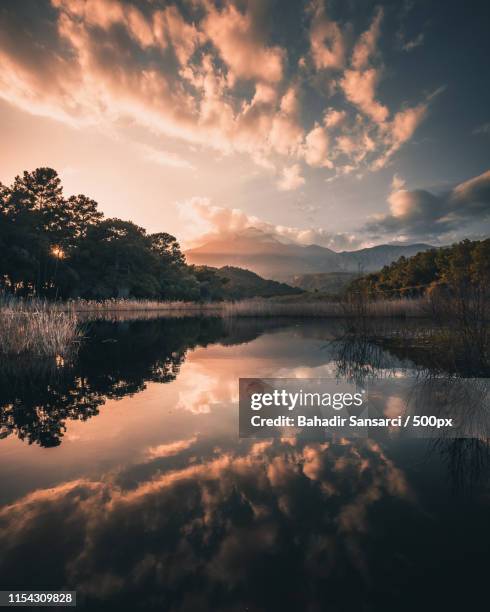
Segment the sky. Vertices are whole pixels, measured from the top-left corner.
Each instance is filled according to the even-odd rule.
[[[490,233],[490,112],[488,2],[406,0],[379,2],[368,0],[145,0],[1,0],[0,13],[0,181],[8,185],[18,173],[42,166],[54,167],[61,175],[66,195],[83,193],[97,200],[105,215],[131,220],[151,232],[166,231],[177,236],[185,248],[254,226],[285,240],[343,250],[390,242],[427,242],[438,245],[465,238],[487,237]]]

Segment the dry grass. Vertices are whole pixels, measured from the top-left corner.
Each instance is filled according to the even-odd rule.
[[[347,317],[358,316],[357,310],[350,305],[337,301],[315,300],[290,300],[256,298],[238,301],[208,302],[165,301],[147,300],[113,299],[101,301],[91,300],[74,300],[50,306],[60,312],[65,312],[81,315],[85,318],[124,318],[139,317],[150,318],[154,316],[183,317],[190,316],[255,317],[275,317],[279,316],[298,317]],[[401,298],[401,299],[370,302],[365,306],[367,317],[427,317],[426,299],[415,299]]]
[[[45,302],[31,301],[8,300],[2,299],[0,303],[0,355],[9,356],[21,356],[46,357],[63,356],[70,352],[81,333],[78,324],[77,318],[73,313],[59,311]]]
[[[157,311],[163,313],[194,312],[198,313],[210,310],[219,311],[219,303],[204,303],[180,301],[137,300],[135,299],[111,299],[99,301],[95,300],[86,300],[80,299],[56,304],[56,308],[63,311],[67,310],[78,313],[89,313],[123,311]]]
[[[176,301],[168,302],[148,300],[115,300],[97,301],[81,300],[52,303],[39,300],[22,300],[0,297],[0,355],[26,355],[44,357],[66,354],[81,336],[80,320],[104,318],[116,320],[145,319],[160,317],[214,316],[227,318],[244,317],[284,317],[353,318],[358,316],[356,309],[340,302],[319,300],[311,301],[287,301],[260,299],[261,298],[230,302],[203,303]],[[387,301],[369,302],[364,307],[364,313],[368,318],[423,317],[426,313],[425,300],[401,299]]]
[[[309,302],[305,301],[289,301],[285,302],[254,299],[237,302],[225,302],[221,304],[222,316],[234,317],[257,316],[273,316],[335,318],[344,318],[357,317],[358,313],[347,304],[340,302],[318,300]],[[388,317],[422,317],[426,316],[424,308],[425,301],[421,299],[400,299],[372,302],[366,304],[366,316],[379,318]]]

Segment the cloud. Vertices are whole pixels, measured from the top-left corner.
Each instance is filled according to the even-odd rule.
[[[278,182],[278,188],[283,191],[288,191],[296,189],[305,183],[305,179],[301,174],[301,169],[299,164],[295,164],[289,167],[285,167],[282,172],[282,174]]]
[[[259,166],[270,169],[295,168],[296,184],[305,164],[314,168],[331,170],[340,177],[356,170],[376,170],[382,167],[411,136],[426,115],[429,100],[400,110],[392,109],[378,99],[377,87],[384,71],[378,46],[383,16],[381,8],[374,13],[369,26],[352,44],[350,30],[329,18],[321,1],[313,0],[306,9],[308,25],[303,44],[309,47],[301,68],[294,64],[289,47],[273,42],[265,23],[268,6],[259,4],[194,0],[184,10],[177,5],[139,4],[129,0],[51,0],[48,11],[40,2],[37,6],[35,33],[15,10],[5,8],[0,29],[0,97],[27,112],[49,117],[80,128],[90,125],[116,130],[135,124],[163,142],[145,153],[150,162],[187,169],[189,162],[168,153],[167,138],[227,154],[248,154]],[[335,99],[323,92],[312,116],[301,105],[307,94],[305,78],[329,79],[327,89],[338,94]],[[277,185],[280,189],[287,183],[284,173]]]
[[[402,178],[396,174],[394,174],[391,185],[392,192],[396,192],[400,190],[402,190],[406,183],[406,181]]]
[[[193,198],[178,205],[182,219],[191,221],[194,229],[194,234],[191,238],[192,246],[212,240],[232,240],[235,234],[251,228],[256,229],[282,242],[290,242],[301,245],[308,245],[315,244],[336,250],[341,250],[358,247],[360,242],[354,235],[345,233],[334,233],[321,228],[298,228],[270,223],[236,208],[228,208],[212,204],[208,198]]]
[[[368,66],[371,58],[376,51],[376,47],[380,32],[380,26],[383,16],[383,10],[379,7],[374,17],[368,30],[363,33],[353,50],[351,63],[353,68],[357,70],[361,70]]]
[[[385,151],[373,161],[372,166],[376,170],[384,167],[392,156],[400,149],[403,144],[410,140],[419,125],[427,115],[428,107],[428,103],[422,103],[415,107],[407,108],[395,114],[392,121],[387,123],[382,126],[384,134],[384,140],[386,147]]]
[[[337,110],[333,108],[328,108],[324,116],[324,122],[326,127],[332,130],[339,127],[345,122],[347,115],[346,111],[342,110]]]
[[[404,186],[394,179],[394,189],[388,199],[391,213],[374,218],[364,227],[364,231],[385,235],[390,234],[396,238],[433,238],[440,239],[456,237],[460,231],[472,226],[475,231],[481,232],[483,227],[488,228],[490,221],[490,169],[482,174],[458,185],[448,192],[438,195],[422,189],[410,191],[400,187]]]
[[[175,456],[192,447],[197,442],[197,435],[191,438],[175,441],[149,448],[147,451],[148,456],[152,459],[159,458],[165,458]]]
[[[354,47],[351,60],[351,68],[345,71],[340,83],[348,100],[354,104],[377,124],[383,123],[387,118],[389,114],[388,108],[376,100],[376,90],[380,77],[380,69],[371,66],[380,32],[380,26],[383,15],[382,9],[378,9],[368,30],[363,33]]]
[[[406,41],[402,44],[402,50],[406,52],[409,52],[423,44],[425,37],[423,33],[419,33],[414,39]]]
[[[389,112],[388,108],[375,99],[376,89],[380,76],[379,70],[374,68],[370,68],[363,71],[357,70],[346,70],[341,81],[341,85],[348,100],[351,102],[376,123],[381,124],[388,118]]]
[[[258,567],[267,583],[278,578],[275,563],[263,564],[264,556],[273,559],[281,551],[288,533],[297,533],[297,561],[287,575],[293,586],[311,579],[311,568],[322,568],[319,585],[330,579],[327,590],[339,600],[345,592],[345,583],[337,585],[338,566],[348,574],[358,572],[359,565],[376,567],[372,560],[380,551],[364,546],[367,535],[382,521],[384,505],[378,499],[386,499],[389,513],[393,504],[409,515],[422,516],[403,473],[373,440],[322,444],[276,440],[272,443],[242,441],[228,450],[218,451],[210,438],[206,444],[173,450],[169,460],[163,455],[148,456],[101,479],[79,479],[37,490],[0,508],[0,570],[4,579],[11,584],[16,576],[28,576],[25,559],[35,559],[38,583],[48,583],[55,570],[58,583],[68,585],[100,610],[109,598],[125,601],[137,592],[141,609],[151,609],[157,591],[164,602],[171,601],[177,587],[187,585],[178,602],[181,610],[230,610],[229,597],[217,602],[216,593],[224,588],[233,593],[234,610],[245,609],[261,598],[245,587],[252,583]],[[70,533],[61,546],[39,547],[38,533],[52,543],[62,534]],[[299,610],[312,605],[312,595],[299,589]],[[305,508],[321,508],[335,495],[326,521],[324,512],[305,513]],[[321,609],[324,592],[314,595],[314,607]],[[305,515],[309,528],[305,530]]]
[[[326,129],[321,126],[316,124],[312,130],[307,134],[303,151],[304,158],[307,164],[313,167],[321,167],[332,168],[332,162],[328,159],[329,145],[329,137]]]
[[[337,23],[328,19],[323,3],[319,0],[314,0],[310,6],[312,17],[309,35],[311,55],[315,66],[318,70],[327,69],[342,69],[344,62],[346,49],[343,35]]]
[[[203,30],[218,50],[221,57],[230,70],[229,75],[233,82],[236,78],[249,79],[256,79],[267,82],[275,83],[281,80],[283,76],[283,66],[285,55],[285,50],[277,46],[269,47],[265,45],[252,18],[252,13],[248,10],[244,13],[240,12],[233,4],[227,4],[220,10],[216,8],[210,3],[206,3],[208,12],[203,24]]]

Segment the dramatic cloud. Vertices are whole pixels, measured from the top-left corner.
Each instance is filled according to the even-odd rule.
[[[451,233],[473,226],[481,232],[485,229],[488,231],[490,222],[490,169],[479,176],[458,185],[448,192],[437,195],[425,190],[416,190],[410,191],[402,188],[404,184],[395,176],[393,183],[393,190],[388,199],[391,213],[372,219],[363,230],[384,235],[389,234],[397,238],[429,238],[443,239],[451,236]]]
[[[140,4],[127,0],[48,0],[35,4],[36,32],[30,31],[29,23],[13,10],[5,7],[0,17],[0,97],[27,112],[46,116],[80,127],[90,124],[116,130],[128,125],[142,126],[154,134],[205,150],[210,148],[225,154],[245,153],[261,166],[276,170],[278,189],[299,187],[305,164],[323,170],[328,178],[345,175],[356,169],[376,170],[384,166],[403,143],[408,141],[426,114],[427,102],[395,112],[379,99],[378,86],[384,72],[378,44],[382,31],[383,10],[376,10],[366,31],[353,38],[351,27],[331,19],[322,1],[315,0],[304,8],[303,54],[299,62],[292,57],[287,43],[278,44],[265,24],[268,7],[252,2],[198,0],[185,4]],[[190,163],[165,152],[170,149],[164,141],[160,150],[146,151],[149,160],[158,164],[186,168]],[[321,84],[312,116],[301,107],[309,79]]]

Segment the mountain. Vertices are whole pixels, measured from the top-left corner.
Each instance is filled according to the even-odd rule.
[[[370,272],[377,271],[385,266],[397,261],[401,256],[410,257],[420,252],[432,249],[433,247],[426,244],[420,243],[418,244],[394,245],[382,245],[361,249],[357,251],[348,251],[340,252],[339,255],[343,260],[346,271],[353,271]]]
[[[205,265],[220,268],[227,266],[243,268],[254,272],[265,278],[281,281],[288,281],[297,275],[339,272],[371,272],[381,269],[384,265],[388,265],[402,256],[411,256],[418,252],[427,250],[433,247],[424,244],[406,245],[382,245],[357,251],[334,252],[330,249],[316,245],[303,246],[254,228],[249,228],[224,239],[212,240],[199,247],[185,251],[188,263],[196,265]]]

